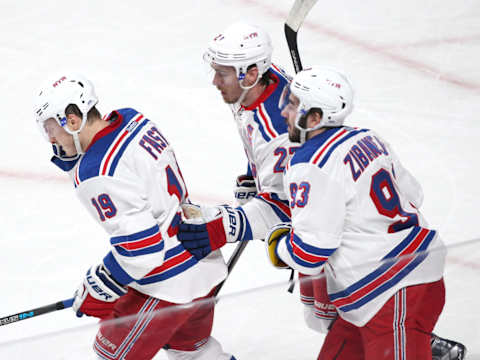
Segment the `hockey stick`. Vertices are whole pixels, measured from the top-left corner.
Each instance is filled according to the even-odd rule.
[[[295,72],[296,74],[303,69],[298,48],[297,39],[297,34],[304,20],[311,9],[318,0],[295,0],[286,20],[284,27],[285,34],[287,43],[290,53]],[[289,284],[288,292],[292,293],[294,288],[294,270],[292,269],[289,281],[290,285]]]
[[[0,318],[0,326],[8,325],[19,321],[27,319],[44,314],[60,310],[71,307],[73,303],[73,298],[69,299],[44,306],[15,314]]]
[[[234,251],[230,257],[227,263],[228,273],[226,278],[219,284],[215,290],[214,295],[216,297],[220,291],[228,277],[229,276],[238,260],[248,243],[248,241],[241,241],[236,247]]]
[[[297,35],[298,31],[307,15],[311,9],[318,0],[296,0],[290,11],[286,20],[284,28],[287,42],[290,53],[295,71],[297,73],[303,69],[298,49],[297,40]]]

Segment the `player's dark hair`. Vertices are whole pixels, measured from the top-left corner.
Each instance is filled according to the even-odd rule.
[[[270,82],[270,75],[271,73],[269,68],[265,73],[263,73],[259,81],[259,83],[265,86],[268,86]],[[256,64],[253,64],[247,67],[247,71],[254,67],[256,67]]]
[[[82,117],[83,115],[76,104],[70,104],[66,107],[65,112],[65,113],[68,117],[69,114],[73,114],[79,117]],[[87,114],[87,122],[91,122],[95,119],[100,118],[101,120],[101,115],[97,108],[94,106],[95,107],[91,108]]]

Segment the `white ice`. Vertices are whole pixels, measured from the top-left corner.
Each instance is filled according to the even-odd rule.
[[[65,69],[84,73],[95,83],[102,113],[121,107],[134,107],[156,122],[174,147],[193,201],[213,203],[231,202],[234,178],[246,169],[246,159],[229,110],[204,75],[202,54],[208,40],[233,21],[244,20],[261,25],[271,33],[274,46],[274,62],[293,72],[283,33],[283,25],[292,0],[128,1],[6,0],[0,1],[0,103],[2,110],[0,153],[0,226],[1,276],[0,317],[71,297],[88,266],[101,260],[109,247],[106,235],[80,205],[68,180],[49,162],[50,148],[35,126],[32,105],[34,93],[41,82]],[[356,107],[347,124],[375,129],[391,143],[405,164],[424,186],[425,198],[423,211],[433,227],[439,229],[450,246],[478,237],[479,162],[480,64],[480,3],[476,0],[403,0],[338,0],[316,4],[298,35],[303,64],[330,64],[350,74],[356,88]],[[297,294],[289,295],[283,285],[224,298],[218,305],[213,334],[239,359],[315,359],[323,339],[305,327]],[[478,306],[480,268],[477,243],[453,249],[446,270],[447,304],[435,331],[441,335],[461,341],[469,347],[471,359],[480,359],[480,317]],[[63,336],[50,335],[38,341],[19,341],[12,347],[0,347],[1,358],[23,359],[39,358],[62,359],[92,357],[91,342],[96,331],[94,319],[77,319],[69,309],[0,328],[0,343],[81,326],[88,326]],[[288,274],[268,266],[262,243],[251,243],[222,291],[224,295],[286,281]]]

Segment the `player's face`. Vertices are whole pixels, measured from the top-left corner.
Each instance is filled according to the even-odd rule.
[[[228,104],[232,104],[236,103],[239,99],[241,95],[243,90],[240,86],[236,73],[235,68],[228,66],[219,65],[214,63],[210,66],[212,66],[214,73],[213,83],[221,93],[224,101]]]
[[[65,152],[67,156],[71,156],[76,155],[76,151],[72,135],[67,133],[63,127],[59,125],[55,119],[52,118],[45,121],[43,125],[48,136],[49,141],[53,144],[57,144],[61,146]]]
[[[300,131],[295,125],[295,121],[297,117],[298,108],[299,104],[299,99],[292,94],[290,94],[288,100],[287,104],[282,111],[281,114],[284,117],[288,127],[289,140],[292,142],[300,142]]]

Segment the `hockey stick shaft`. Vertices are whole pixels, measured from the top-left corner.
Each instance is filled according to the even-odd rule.
[[[230,257],[227,263],[228,272],[227,277],[227,278],[220,283],[215,290],[214,295],[216,297],[222,288],[225,282],[232,271],[237,262],[244,250],[248,243],[248,241],[241,241],[236,247],[234,251]]]
[[[303,69],[298,48],[297,39],[297,35],[298,31],[307,15],[311,9],[318,0],[296,0],[290,11],[284,26],[285,34],[288,46],[292,60],[295,71],[297,73]]]
[[[61,301],[51,304],[26,311],[4,317],[0,318],[0,326],[8,325],[16,322],[34,317],[56,311],[71,307],[73,303],[73,298]]]

